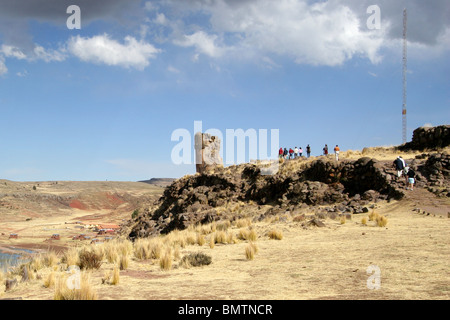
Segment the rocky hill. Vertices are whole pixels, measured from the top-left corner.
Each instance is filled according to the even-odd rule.
[[[175,179],[173,178],[152,178],[152,179],[140,181],[137,182],[140,182],[145,183],[159,187],[166,187],[170,185]]]
[[[132,239],[170,232],[175,229],[184,229],[191,224],[217,221],[225,218],[222,212],[216,209],[241,202],[267,208],[261,216],[282,210],[286,211],[304,207],[326,207],[325,212],[336,214],[367,212],[370,204],[382,200],[398,200],[403,198],[406,192],[404,179],[396,180],[393,164],[394,159],[381,161],[368,157],[363,157],[355,160],[347,159],[336,162],[332,156],[312,159],[301,158],[285,161],[280,166],[280,170],[274,175],[261,175],[261,164],[245,164],[223,168],[217,168],[206,173],[187,176],[177,180],[167,187],[154,208],[148,208],[140,215],[128,223],[127,235]],[[417,187],[425,188],[439,196],[450,197],[450,154],[437,152],[419,154],[410,159],[406,159],[409,166],[417,172]],[[226,219],[237,219],[239,215],[235,213]]]

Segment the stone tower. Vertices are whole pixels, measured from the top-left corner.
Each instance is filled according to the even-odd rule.
[[[218,166],[223,167],[223,161],[220,155],[220,146],[221,140],[216,136],[211,136],[210,134],[206,133],[197,132],[195,135],[195,146],[196,168],[196,172],[201,173],[201,174],[213,168]]]

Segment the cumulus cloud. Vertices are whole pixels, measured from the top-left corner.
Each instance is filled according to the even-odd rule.
[[[209,12],[211,16],[212,34],[200,31],[185,37],[184,41],[179,41],[178,44],[195,46],[197,51],[213,57],[220,57],[226,48],[216,46],[217,34],[226,34],[231,39],[227,49],[240,55],[255,52],[263,54],[274,54],[291,57],[294,61],[301,64],[324,65],[339,65],[356,55],[366,56],[374,63],[379,61],[378,51],[382,43],[382,32],[378,31],[364,30],[360,29],[360,21],[351,9],[345,6],[338,6],[325,2],[309,4],[305,1],[282,0],[276,1],[266,0],[237,2],[215,1],[204,5],[203,9]]]
[[[273,55],[288,57],[301,64],[336,66],[342,64],[356,56],[365,57],[373,63],[379,63],[382,58],[380,53],[383,48],[394,48],[402,37],[402,15],[404,6],[408,8],[409,21],[408,26],[408,40],[427,50],[436,46],[442,46],[440,39],[450,31],[450,5],[448,0],[436,0],[432,2],[424,2],[420,0],[380,0],[376,2],[380,9],[381,17],[381,28],[373,30],[367,27],[367,21],[370,16],[367,10],[374,2],[369,0],[337,0],[321,1],[299,0],[198,0],[194,1],[164,0],[172,8],[176,7],[181,16],[203,14],[208,20],[208,26],[198,26],[199,30],[192,34],[186,34],[184,40],[178,40],[177,44],[192,45],[196,51],[214,57],[229,56],[224,54],[211,54],[215,52],[226,52],[235,56],[252,58]],[[217,39],[222,39],[219,47]]]
[[[9,71],[8,70],[4,62],[4,58],[1,56],[0,57],[0,76],[5,74]]]
[[[0,48],[0,53],[1,53],[6,57],[12,57],[20,60],[22,59],[26,59],[27,57],[19,48],[9,45],[5,45],[3,44]]]
[[[56,50],[46,49],[40,45],[36,45],[33,51],[34,57],[33,55],[31,59],[36,59],[43,60],[46,62],[56,61],[59,62],[63,61],[67,58],[66,57],[65,53],[61,50]]]
[[[42,60],[46,62],[56,61],[60,62],[66,60],[66,55],[63,50],[58,50],[46,49],[42,46],[36,45],[32,51],[26,54],[19,48],[14,46],[8,45],[3,44],[0,48],[0,74],[6,74],[8,70],[5,64],[5,58],[11,58],[19,60],[24,60],[31,61]],[[19,76],[23,76],[25,74],[18,73]]]
[[[223,48],[220,48],[216,43],[217,35],[209,35],[203,31],[198,31],[190,35],[185,35],[182,40],[175,40],[174,43],[180,46],[189,47],[191,46],[196,48],[197,52],[207,55],[211,57],[220,57],[223,53]]]
[[[105,34],[86,38],[78,36],[70,38],[67,45],[67,51],[83,61],[114,66],[119,66],[127,68],[134,68],[140,70],[145,69],[150,63],[150,59],[154,58],[160,50],[156,48],[152,45],[141,40],[139,41],[130,36],[125,37],[123,44],[115,40],[111,39],[109,35]]]

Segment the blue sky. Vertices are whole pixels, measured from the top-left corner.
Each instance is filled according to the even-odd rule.
[[[321,1],[291,0],[140,1],[34,0],[0,1],[0,178],[19,181],[69,180],[108,180],[135,181],[158,177],[178,177],[195,172],[195,164],[174,165],[170,152],[179,142],[170,140],[172,133],[179,128],[188,130],[194,137],[194,121],[202,121],[203,130],[216,128],[225,134],[226,129],[279,129],[279,146],[288,147],[312,145],[312,155],[319,155],[324,144],[355,150],[371,146],[399,145],[402,141],[402,10],[408,8],[408,141],[415,128],[425,125],[449,124],[450,116],[450,4],[446,1],[355,1],[351,0]],[[66,8],[74,3],[81,9],[81,29],[68,29]],[[367,8],[375,3],[380,9],[380,28],[369,29]]]

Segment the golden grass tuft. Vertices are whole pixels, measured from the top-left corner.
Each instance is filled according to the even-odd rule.
[[[55,271],[54,273],[53,271],[49,273],[47,277],[44,281],[44,287],[49,288],[51,288],[55,286]]]
[[[59,258],[55,252],[51,251],[49,251],[43,255],[43,261],[45,266],[48,267],[52,267],[56,265],[59,261]]]
[[[235,224],[237,228],[243,228],[251,226],[252,223],[251,219],[247,218],[243,219],[240,219],[236,220]]]
[[[118,267],[116,266],[115,265],[112,273],[112,277],[109,283],[112,285],[118,285],[120,281],[120,272]]]
[[[150,258],[150,252],[148,244],[148,240],[139,238],[135,241],[134,246],[133,253],[135,257],[139,260],[145,260]]]
[[[389,220],[385,217],[386,216],[380,215],[376,218],[376,222],[377,226],[381,227],[385,227],[387,225],[388,221]]]
[[[119,263],[120,270],[127,270],[129,266],[130,262],[130,257],[127,255],[124,254],[120,256]]]
[[[378,213],[375,212],[375,210],[371,210],[373,211],[368,215],[369,221],[372,221],[377,220],[375,219],[379,216]]]
[[[281,240],[283,239],[283,235],[281,231],[280,230],[272,229],[272,230],[268,232],[268,236],[270,239],[277,240]]]
[[[197,235],[197,241],[196,241],[199,246],[203,246],[205,243],[205,238],[203,234],[199,233]]]
[[[170,251],[166,251],[160,258],[159,263],[160,267],[162,270],[167,271],[171,269],[172,267],[172,256]]]
[[[78,289],[74,288],[74,289],[69,288],[67,284],[67,278],[65,275],[61,275],[56,282],[54,296],[54,300],[97,300],[97,294],[90,282],[90,274],[83,271],[80,275],[80,288]]]
[[[226,220],[221,222],[216,225],[216,230],[220,231],[224,231],[228,230],[231,226],[231,222],[228,220]]]
[[[344,216],[343,215],[340,219],[340,224],[345,224],[346,222],[346,217]]]
[[[365,217],[364,216],[361,220],[361,224],[365,226],[367,225],[367,218]]]
[[[247,260],[254,260],[255,255],[258,251],[258,247],[253,243],[251,241],[245,248],[245,255]]]
[[[243,240],[257,241],[257,234],[255,230],[253,229],[240,229],[238,235],[238,239]]]
[[[78,249],[74,247],[70,247],[70,248],[66,250],[62,258],[63,261],[69,266],[79,265],[80,261],[79,260],[79,251]]]
[[[216,231],[214,234],[214,239],[215,243],[219,243],[226,244],[228,241],[227,233],[226,233],[223,231]]]

